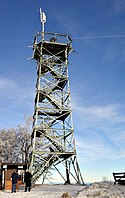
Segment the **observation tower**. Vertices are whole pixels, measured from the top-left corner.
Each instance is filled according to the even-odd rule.
[[[30,169],[33,175],[32,181],[34,182],[41,177],[42,179],[42,184],[48,179],[52,172],[56,171],[65,183],[69,184],[72,183],[84,184],[84,182],[81,174],[76,155],[76,150],[74,134],[74,129],[73,125],[71,104],[70,97],[70,91],[68,69],[68,57],[72,50],[72,40],[69,35],[49,32],[44,32],[44,25],[46,21],[46,16],[44,12],[40,8],[40,15],[42,26],[42,31],[34,36],[33,51],[33,59],[35,59],[37,63],[37,73],[36,88],[35,101],[33,121],[33,128],[31,137],[32,141],[32,151],[30,157]]]

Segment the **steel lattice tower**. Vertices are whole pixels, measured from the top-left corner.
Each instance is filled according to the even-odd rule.
[[[33,181],[36,181],[41,175],[43,180],[42,184],[47,177],[47,174],[51,172],[52,169],[55,169],[63,179],[65,183],[69,183],[73,181],[80,184],[84,184],[77,160],[76,155],[76,151],[74,134],[74,130],[72,118],[72,113],[70,97],[70,92],[68,70],[68,57],[72,50],[72,41],[69,35],[63,34],[53,33],[42,31],[35,35],[34,39],[33,50],[33,57],[37,63],[37,76],[36,87],[35,104],[33,120],[32,144],[32,151],[31,155],[30,168],[33,174]],[[65,170],[65,174],[64,174],[63,170]]]

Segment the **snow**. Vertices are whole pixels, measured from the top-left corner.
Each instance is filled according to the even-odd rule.
[[[0,191],[0,198],[62,198],[60,197],[65,198],[125,198],[125,186],[119,185],[110,184],[106,183],[95,183],[89,186],[71,185],[44,185],[36,187],[31,190],[31,192],[25,192],[21,190],[15,193]],[[62,195],[67,195],[66,194],[70,196],[64,196]]]

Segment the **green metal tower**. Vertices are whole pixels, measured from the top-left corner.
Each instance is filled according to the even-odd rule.
[[[77,160],[74,134],[74,130],[72,118],[72,113],[70,97],[70,92],[68,70],[68,57],[72,50],[72,40],[69,35],[47,32],[44,31],[44,24],[46,20],[45,14],[40,10],[41,21],[43,26],[42,31],[35,35],[34,39],[33,50],[33,59],[35,59],[37,63],[37,77],[36,84],[35,105],[34,109],[32,139],[32,148],[30,165],[30,169],[33,175],[33,179],[34,183],[39,177],[42,177],[42,184],[47,179],[47,175],[54,169],[61,177],[64,181],[64,183],[69,183],[76,182],[74,183],[84,184]]]

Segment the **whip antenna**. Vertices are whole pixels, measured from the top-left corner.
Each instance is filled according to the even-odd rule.
[[[46,20],[46,15],[42,10],[40,7],[40,20],[42,24],[42,26],[43,38],[44,40],[44,33]]]

